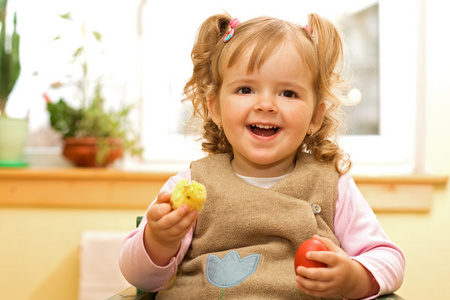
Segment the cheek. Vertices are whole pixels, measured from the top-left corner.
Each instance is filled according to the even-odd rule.
[[[220,109],[222,118],[225,119],[232,120],[230,121],[237,122],[242,121],[242,118],[244,118],[246,114],[246,109],[244,105],[243,106],[243,101],[233,101],[233,99],[223,99],[225,100],[220,103]]]
[[[291,126],[296,130],[299,131],[305,131],[306,133],[307,128],[311,122],[312,120],[312,109],[306,106],[307,105],[301,105],[301,104],[295,107],[288,107],[284,109],[285,113],[284,119],[286,123],[286,125]]]

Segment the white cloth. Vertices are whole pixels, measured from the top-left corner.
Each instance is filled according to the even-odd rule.
[[[130,285],[124,278],[120,271],[118,263],[118,258],[121,244],[129,232],[115,231],[84,231],[81,240],[80,259],[79,296],[79,300],[96,300],[108,298],[130,286]]]

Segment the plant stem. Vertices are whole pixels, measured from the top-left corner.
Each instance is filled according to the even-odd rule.
[[[85,26],[87,25],[83,23],[81,28],[82,34],[82,48],[83,46],[82,61],[81,65],[82,67],[82,81],[81,83],[82,87],[83,107],[87,109],[88,101],[88,78],[87,80],[88,74],[87,51],[86,36],[86,31]]]
[[[7,96],[6,98],[5,96],[0,99],[0,107],[1,117],[6,117],[5,106],[6,108]]]

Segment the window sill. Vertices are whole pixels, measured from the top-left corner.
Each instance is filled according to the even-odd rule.
[[[361,176],[354,175],[353,177],[359,189],[369,204],[375,212],[428,212],[431,208],[433,196],[435,189],[446,185],[448,180],[448,176],[415,175],[405,176],[379,176],[375,177]]]
[[[162,186],[173,174],[166,172],[136,172],[108,169],[58,168],[51,169],[41,168],[31,168],[27,169],[0,169],[0,206],[21,207],[48,207],[81,208],[145,209],[157,194]],[[435,187],[446,185],[448,178],[444,176],[414,176],[368,177],[354,175],[354,179],[360,190],[375,212],[427,212],[430,208]]]
[[[160,190],[162,186],[172,174],[164,173],[151,173],[122,171],[113,169],[96,169],[72,168],[36,169],[30,168],[28,169],[0,169],[0,206],[31,207],[54,207],[77,208],[118,208],[123,209],[146,208]]]

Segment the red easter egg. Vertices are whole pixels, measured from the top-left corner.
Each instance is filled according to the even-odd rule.
[[[320,267],[327,267],[327,265],[321,262],[310,260],[306,258],[306,253],[310,251],[327,251],[326,247],[323,243],[318,240],[314,239],[308,239],[301,244],[298,249],[295,256],[295,263],[294,261],[295,270],[297,270],[298,266],[303,266],[308,268],[313,267],[317,268]]]

